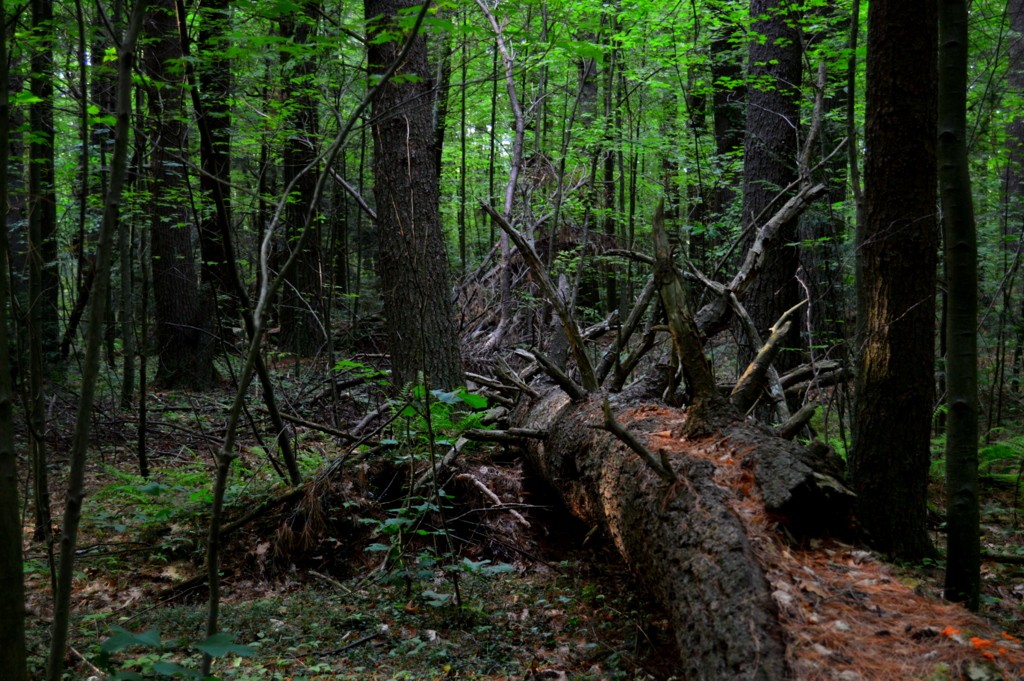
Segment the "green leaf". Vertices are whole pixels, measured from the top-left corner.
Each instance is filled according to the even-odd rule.
[[[426,590],[421,593],[427,604],[433,607],[440,607],[448,603],[451,598],[451,594],[443,594],[430,590]]]
[[[12,99],[12,103],[16,105],[29,105],[45,101],[42,98],[36,95],[29,90],[21,90],[13,95]]]
[[[153,664],[153,671],[163,676],[193,679],[202,679],[203,677],[200,671],[184,667],[175,663],[164,661],[160,661]]]
[[[233,635],[222,632],[214,635],[207,638],[203,641],[195,644],[195,647],[213,657],[223,657],[232,653],[244,657],[252,656],[255,652],[252,648],[244,645],[233,643]]]
[[[433,390],[432,392],[436,399],[442,403],[451,405],[459,402],[460,398],[456,392],[448,392],[441,390]]]
[[[500,563],[486,566],[481,569],[482,574],[490,576],[500,574],[513,572],[515,568],[511,565],[506,563]]]
[[[155,627],[139,634],[136,634],[121,627],[114,626],[110,629],[114,632],[107,640],[102,643],[100,647],[101,651],[108,653],[117,652],[124,649],[138,645],[149,646],[160,646],[160,635],[159,630]]]
[[[147,495],[156,496],[168,489],[167,486],[157,482],[151,482],[140,487],[139,491]]]
[[[457,391],[460,398],[472,409],[485,409],[488,405],[488,401],[485,396],[474,394],[463,388]]]

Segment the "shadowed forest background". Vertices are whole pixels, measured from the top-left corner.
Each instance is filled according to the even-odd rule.
[[[1024,0],[774,0],[445,2],[292,0],[0,0],[0,197],[8,225],[0,242],[0,678],[395,679],[1022,679],[1024,425]]]

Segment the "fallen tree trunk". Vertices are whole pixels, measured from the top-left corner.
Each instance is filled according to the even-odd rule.
[[[611,402],[615,418],[670,465],[677,481],[671,484],[612,434],[595,428],[604,422],[599,395],[574,402],[555,388],[521,408],[515,421],[522,426],[550,432],[545,440],[531,441],[528,449],[531,466],[558,491],[572,514],[604,529],[633,572],[670,615],[681,654],[681,678],[731,681],[739,679],[772,680],[790,678],[786,637],[766,574],[766,559],[754,538],[773,522],[791,522],[795,532],[804,532],[847,522],[851,496],[835,477],[836,467],[821,451],[775,438],[747,423],[738,422],[711,437],[690,441],[679,436],[685,429],[685,416],[682,411],[647,404],[635,405]],[[815,518],[813,526],[802,521]]]

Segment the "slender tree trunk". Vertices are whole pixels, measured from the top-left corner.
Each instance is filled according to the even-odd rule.
[[[810,298],[801,330],[808,342],[812,359],[821,358],[821,352],[817,348],[825,347],[827,352],[841,355],[845,353],[846,307],[842,249],[847,225],[844,211],[833,209],[847,200],[847,174],[849,155],[838,150],[848,132],[844,123],[836,117],[848,109],[846,70],[825,71],[825,61],[818,63],[815,106],[811,126],[818,130],[815,140],[808,138],[801,153],[800,176],[828,185],[828,193],[824,202],[814,210],[804,212],[799,221],[799,258],[801,270],[798,277],[802,294]],[[823,7],[815,10],[815,14],[834,29],[823,36],[805,36],[805,44],[816,38],[826,40],[845,33],[851,18],[843,10]],[[814,174],[810,170],[820,162],[822,168]]]
[[[440,222],[438,181],[425,42],[421,35],[414,42],[401,72],[416,77],[405,82],[388,82],[372,99],[374,151],[374,196],[377,204],[380,247],[378,262],[394,382],[399,385],[429,381],[430,387],[452,387],[462,382],[459,342],[455,326],[446,250]],[[371,38],[386,30],[395,30],[392,23],[399,12],[416,5],[410,0],[365,0],[366,19],[372,19]],[[370,40],[367,46],[370,74],[382,72],[394,59],[401,46],[396,42]]]
[[[601,153],[602,159],[602,190],[603,232],[605,239],[605,247],[617,247],[617,228],[619,217],[616,212],[616,188],[615,177],[616,157],[616,143],[621,136],[618,113],[615,103],[615,89],[620,51],[617,47],[611,47],[609,52],[603,74],[602,84],[603,92],[603,112],[605,129],[604,140],[604,148]],[[616,266],[612,264],[605,264],[601,266],[605,271],[605,309],[609,312],[620,307]],[[606,21],[610,24],[602,31],[604,41],[610,43],[617,28],[615,17],[602,18],[602,26]]]
[[[56,256],[56,206],[54,183],[53,68],[53,8],[51,0],[31,0],[33,49],[30,88],[35,101],[31,104],[29,114],[31,141],[29,145],[28,230],[29,294],[28,309],[29,397],[28,401],[35,519],[35,540],[44,542],[52,557],[52,525],[47,473],[45,372],[47,363],[43,355],[56,347],[58,335],[57,320],[57,305],[59,266]]]
[[[978,452],[977,325],[978,303],[977,240],[968,162],[966,112],[968,56],[968,11],[966,0],[939,0],[939,13],[938,160],[944,231],[944,246],[948,310],[946,326],[946,379],[948,407],[946,449],[947,533],[947,557],[945,596],[948,600],[963,601],[972,611],[979,607],[980,571],[980,548],[978,478]]]
[[[131,88],[135,47],[147,8],[146,0],[138,0],[132,11],[132,17],[118,53],[117,119],[114,150],[112,158],[109,190],[105,198],[103,218],[98,239],[95,288],[91,298],[86,352],[82,370],[82,385],[70,455],[70,465],[61,539],[61,548],[47,671],[47,681],[59,681],[62,677],[70,619],[70,600],[73,580],[75,551],[83,501],[85,464],[98,375],[99,361],[110,276],[113,242],[119,205],[128,165],[129,120],[131,107]]]
[[[888,554],[913,559],[933,554],[926,528],[927,492],[931,416],[934,405],[935,297],[938,232],[936,217],[936,63],[937,37],[935,0],[875,0],[869,7],[865,181],[866,214],[857,239],[857,333],[856,410],[854,421],[854,445],[849,458],[850,479],[857,495],[857,516],[872,545]]]
[[[459,261],[460,275],[464,277],[466,273],[467,263],[467,234],[466,213],[468,200],[467,193],[467,138],[468,134],[467,123],[468,59],[469,41],[464,39],[461,42],[461,82],[459,90],[460,96],[460,138],[459,195],[458,212],[457,216],[459,240]],[[462,23],[464,30],[468,25],[468,10],[462,14]]]
[[[1024,114],[1017,112],[1006,126],[1008,156],[1003,185],[1006,220],[1008,224],[1020,225],[1024,212],[1024,198],[1021,193],[1024,188]],[[1020,97],[1024,92],[1024,0],[1007,0],[1007,13],[1013,35],[1008,50],[1008,66],[1007,81],[1010,97]],[[1016,342],[1013,354],[1011,383],[1019,392],[1024,372],[1024,298],[1022,298],[1016,311]]]
[[[118,220],[118,236],[120,279],[120,307],[123,363],[120,407],[126,410],[132,407],[136,382],[135,361],[137,348],[135,327],[136,313],[133,275],[135,227],[124,220]],[[115,108],[116,71],[104,63],[101,71],[95,74],[91,86],[101,112],[105,115],[111,115]],[[102,145],[113,139],[109,126],[104,125],[91,131],[90,144]],[[95,54],[105,51],[105,34],[97,31],[104,39],[97,39],[93,44]],[[106,169],[101,167],[99,171],[100,177],[100,195],[104,194]],[[121,8],[117,7],[113,22],[114,26],[122,26]],[[140,391],[140,409],[144,408],[145,392]],[[136,148],[136,166],[142,154],[141,148]],[[147,336],[143,333],[137,337],[142,339],[143,350]],[[140,429],[144,431],[144,423],[140,422]],[[144,452],[140,451],[138,456],[145,457]],[[85,241],[84,230],[81,241]],[[142,476],[149,475],[147,470]],[[79,4],[84,0],[76,0]]]

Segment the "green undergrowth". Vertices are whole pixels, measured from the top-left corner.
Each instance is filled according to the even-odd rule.
[[[614,559],[594,548],[570,549],[560,539],[548,555],[524,538],[527,548],[540,554],[515,565],[488,558],[486,521],[469,522],[473,509],[457,490],[427,487],[413,495],[406,490],[413,474],[451,449],[467,428],[490,428],[488,400],[466,390],[442,391],[411,387],[391,399],[389,424],[364,466],[323,487],[321,496],[259,520],[231,538],[225,558],[219,634],[206,637],[206,589],[178,592],[178,585],[202,572],[212,496],[212,462],[201,441],[182,446],[172,435],[154,445],[154,450],[178,453],[155,458],[149,478],[138,475],[131,451],[117,445],[90,471],[78,561],[72,647],[65,678],[150,679],[199,679],[202,654],[214,657],[211,679],[255,681],[304,679],[385,680],[569,678],[576,679],[669,679],[664,660],[674,659],[666,620],[632,594],[632,584]],[[225,497],[228,517],[237,517],[284,486],[259,443],[246,441],[233,465]],[[302,473],[310,477],[343,454],[337,443],[317,431],[298,431],[295,441]],[[46,643],[46,572],[43,557],[32,555],[30,583],[43,615],[30,621],[31,661],[41,676]],[[298,558],[278,552],[282,526],[299,535],[318,521],[323,534]],[[218,410],[198,410],[212,430]]]
[[[207,532],[212,498],[211,463],[196,456],[187,461],[155,468],[148,477],[109,465],[104,465],[98,477],[104,484],[86,498],[83,507],[83,529],[87,535],[108,542],[127,541],[146,546],[150,559],[159,562],[196,555],[200,552]],[[225,495],[225,504],[228,512],[249,507],[263,499],[282,482],[267,467],[257,465],[250,467],[242,460],[234,464]],[[108,562],[108,568],[118,568],[116,557]],[[265,455],[251,452],[248,458]]]
[[[462,607],[440,606],[421,594],[409,597],[405,589],[358,578],[326,588],[311,582],[289,591],[241,600],[229,596],[221,613],[222,630],[229,635],[220,639],[213,670],[214,678],[244,680],[325,679],[362,680],[390,679],[520,679],[543,670],[561,670],[573,679],[666,679],[656,668],[659,649],[670,650],[665,622],[652,621],[642,605],[605,578],[581,576],[592,571],[571,560],[557,565],[558,574],[545,569],[517,575],[467,575],[463,581],[466,598]],[[171,678],[166,671],[183,669],[173,678],[191,678],[200,661],[197,643],[204,640],[205,608],[199,603],[166,605],[101,617],[87,617],[80,622],[78,646],[88,660],[116,678]]]

